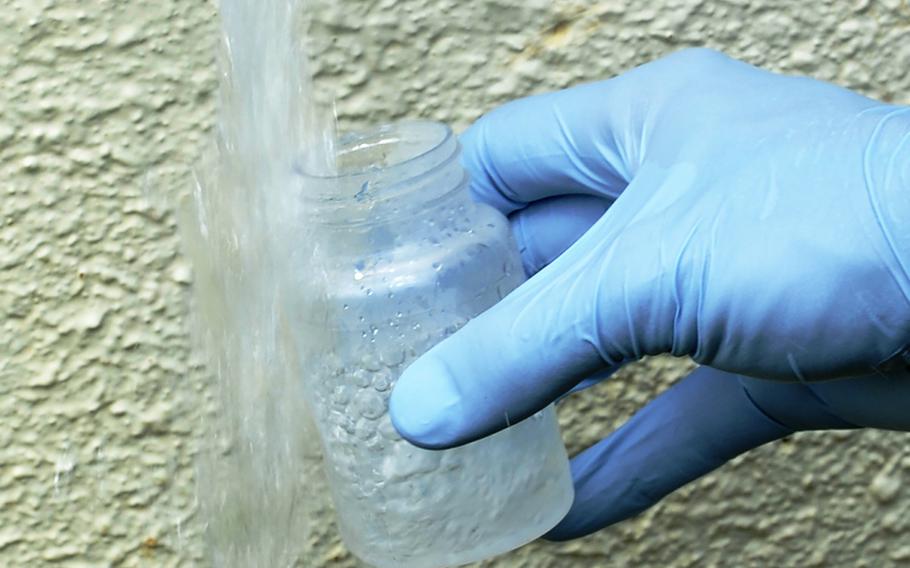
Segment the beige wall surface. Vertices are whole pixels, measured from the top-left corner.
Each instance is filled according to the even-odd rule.
[[[193,460],[200,443],[200,409],[208,391],[206,375],[190,362],[184,297],[192,275],[179,255],[174,216],[148,205],[142,195],[148,179],[163,187],[176,186],[212,126],[216,80],[213,56],[218,31],[214,5],[198,0],[0,0],[0,422],[0,566],[206,566],[202,535],[206,520],[196,513]],[[341,122],[352,125],[405,116],[435,118],[463,127],[490,107],[514,97],[606,77],[684,46],[706,45],[769,68],[831,80],[885,100],[910,103],[910,6],[906,0],[731,0],[579,1],[557,0],[322,0],[313,8],[312,39],[318,81],[336,91]],[[878,432],[800,434],[756,451],[672,496],[650,512],[591,537],[566,544],[535,543],[486,566],[897,566],[910,564],[910,452],[905,435]],[[628,369],[608,383],[570,401],[560,413],[571,451],[593,443],[685,370],[686,364],[659,358]],[[327,528],[306,567],[352,565]]]

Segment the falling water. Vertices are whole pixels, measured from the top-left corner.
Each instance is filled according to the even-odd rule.
[[[288,303],[296,293],[293,274],[309,264],[306,229],[301,222],[300,180],[292,172],[305,159],[309,167],[328,167],[334,131],[316,116],[300,38],[302,2],[297,0],[220,0],[223,40],[221,54],[218,122],[212,150],[197,167],[192,193],[181,207],[180,229],[185,251],[194,266],[193,318],[196,338],[215,381],[213,411],[206,420],[207,438],[199,461],[198,494],[213,564],[226,567],[261,567],[308,566],[309,520],[327,517],[318,510],[329,506],[319,468],[317,439],[308,421],[302,397],[298,355],[288,347],[302,341],[285,321]]]

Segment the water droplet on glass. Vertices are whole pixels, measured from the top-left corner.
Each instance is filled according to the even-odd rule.
[[[390,377],[386,374],[378,374],[374,379],[373,386],[377,391],[381,392],[385,392],[390,388],[391,384]]]
[[[333,401],[336,405],[341,406],[345,406],[350,400],[350,391],[347,387],[339,386],[334,389],[333,394]]]
[[[364,369],[372,373],[380,371],[383,367],[383,366],[379,358],[375,353],[372,353],[367,355],[361,360],[361,364]]]
[[[373,425],[372,421],[367,418],[362,418],[356,422],[354,436],[363,441],[369,440],[375,434],[376,430]]]
[[[366,369],[356,371],[353,375],[353,381],[355,385],[361,388],[366,388],[371,384],[372,380],[370,375]]]

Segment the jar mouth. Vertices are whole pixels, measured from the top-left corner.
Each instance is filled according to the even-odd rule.
[[[464,173],[458,161],[460,146],[450,127],[440,122],[416,120],[391,123],[342,135],[338,139],[335,151],[335,171],[330,173],[309,171],[300,168],[302,196],[314,214],[353,221],[363,217],[365,213],[379,214],[391,207],[397,210],[406,203],[413,205],[439,197],[458,187],[464,180]]]
[[[303,171],[304,177],[315,180],[341,180],[382,170],[387,171],[402,168],[425,159],[455,137],[451,129],[447,124],[430,121],[402,121],[381,125],[367,130],[347,132],[339,136],[336,145],[335,166],[337,171],[332,173]]]

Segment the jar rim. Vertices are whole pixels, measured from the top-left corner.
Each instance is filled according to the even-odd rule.
[[[442,122],[427,120],[402,120],[394,122],[385,123],[362,130],[356,130],[344,133],[338,139],[338,149],[336,156],[357,151],[368,145],[362,144],[349,148],[354,142],[406,130],[432,129],[437,135],[437,140],[416,153],[377,168],[388,174],[391,171],[405,168],[429,156],[448,143],[454,138],[454,133],[448,125]],[[317,181],[340,181],[374,173],[378,170],[368,165],[334,173],[321,173],[310,171],[304,166],[299,169],[299,173],[306,179]],[[381,142],[384,144],[392,142]]]
[[[460,144],[450,127],[444,123],[425,120],[409,120],[383,124],[370,128],[345,134],[339,139],[344,148],[335,155],[348,157],[348,163],[337,175],[321,175],[298,168],[297,172],[301,177],[301,198],[307,205],[307,217],[319,225],[332,224],[356,225],[369,220],[389,219],[416,213],[421,206],[427,206],[467,184],[466,173],[460,163]]]

